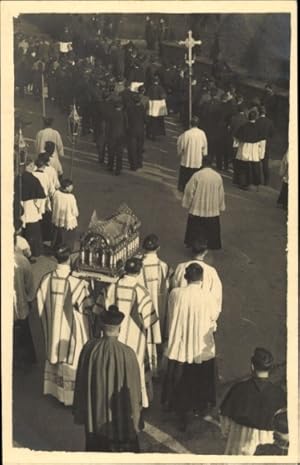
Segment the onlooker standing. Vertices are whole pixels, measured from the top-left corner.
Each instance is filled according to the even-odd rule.
[[[125,315],[115,306],[110,306],[107,311],[103,312],[100,317],[103,330],[103,338],[89,340],[81,351],[76,378],[73,411],[75,423],[85,425],[86,451],[119,452],[140,452],[138,438],[140,418],[142,407],[140,373],[136,355],[132,348],[118,341],[120,330]]]
[[[155,76],[153,83],[149,88],[147,93],[149,97],[149,108],[148,113],[149,117],[148,126],[148,133],[147,135],[150,139],[155,140],[156,136],[164,135],[166,134],[165,130],[164,117],[168,114],[167,110],[166,101],[166,95],[165,91],[160,84],[159,76]]]
[[[273,362],[273,356],[269,351],[263,348],[256,348],[251,359],[251,367],[252,375],[248,380],[237,383],[230,389],[220,407],[222,432],[227,440],[224,455],[253,455],[258,445],[272,442],[273,434],[273,416],[277,410],[286,407],[286,394],[280,387],[272,383],[269,379],[269,375]]]
[[[167,350],[168,366],[163,388],[162,401],[177,412],[181,430],[185,430],[187,426],[187,416],[189,411],[193,409],[202,414],[208,414],[208,409],[216,404],[216,386],[215,347],[214,334],[220,309],[213,295],[202,288],[203,270],[199,264],[193,262],[185,269],[185,276],[188,283],[187,287],[173,289],[169,295],[168,316],[168,345]]]
[[[181,158],[178,185],[178,191],[183,192],[186,185],[194,173],[197,172],[202,165],[202,158],[208,154],[207,138],[206,137],[205,132],[198,127],[199,123],[199,119],[197,116],[193,116],[191,122],[192,127],[179,136],[177,142],[177,155]]]
[[[128,135],[128,157],[130,168],[131,170],[135,171],[143,165],[144,137],[146,118],[146,112],[142,104],[141,99],[139,94],[134,94],[132,98],[133,99],[133,103],[127,106]]]
[[[187,247],[191,247],[195,239],[200,237],[207,240],[209,249],[221,249],[220,220],[220,212],[225,210],[225,205],[223,181],[221,176],[209,166],[210,162],[206,156],[203,161],[204,166],[196,173],[192,177],[186,186],[183,197],[182,206],[189,210],[186,232],[184,242]]]
[[[47,141],[53,142],[55,145],[54,151],[52,155],[53,159],[53,163],[57,166],[54,166],[57,170],[59,177],[63,173],[61,165],[59,158],[64,156],[64,149],[60,133],[52,128],[53,121],[54,121],[52,117],[46,117],[42,120],[44,120],[44,129],[40,130],[37,134],[36,139],[36,150],[37,154],[39,154],[46,151],[45,147]]]
[[[55,192],[52,198],[52,222],[54,226],[54,231],[52,245],[54,249],[57,249],[64,245],[68,246],[72,252],[73,251],[78,222],[77,219],[79,214],[75,196],[72,194],[73,190],[73,182],[69,179],[64,179],[61,183],[61,188]]]
[[[257,112],[253,110],[249,112],[248,118],[249,120],[246,124],[240,127],[236,134],[239,144],[236,157],[237,178],[238,186],[244,190],[248,190],[251,183],[255,186],[258,192],[261,181],[261,160],[263,160],[265,152],[265,141],[261,139],[262,135],[256,123],[257,117]]]
[[[111,111],[107,121],[106,131],[106,135],[108,143],[108,170],[113,172],[115,164],[115,175],[120,175],[122,170],[122,166],[123,152],[125,147],[127,130],[127,120],[126,115],[124,111],[123,105],[121,100],[114,101],[114,107]]]
[[[249,121],[246,114],[246,108],[245,104],[241,103],[238,107],[238,112],[231,117],[229,124],[229,130],[231,135],[232,143],[232,150],[233,158],[232,156],[233,168],[233,183],[237,185],[237,178],[236,157],[239,144],[237,138],[236,140],[236,135],[239,129]]]

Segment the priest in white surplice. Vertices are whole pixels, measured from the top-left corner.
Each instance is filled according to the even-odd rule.
[[[51,164],[56,170],[59,176],[63,175],[63,170],[61,165],[60,158],[64,156],[64,149],[62,139],[60,133],[56,130],[52,128],[53,120],[52,116],[43,118],[44,124],[44,128],[37,133],[35,142],[36,150],[37,155],[46,151],[46,143],[51,141],[54,145],[54,150],[52,154],[52,159]]]
[[[218,274],[215,268],[204,261],[206,255],[208,251],[207,242],[203,239],[197,239],[192,242],[192,254],[193,256],[191,260],[178,264],[172,277],[171,282],[171,288],[180,287],[186,287],[188,284],[185,278],[185,271],[188,266],[192,263],[198,263],[203,269],[203,278],[200,284],[204,290],[211,292],[215,298],[218,304],[221,312],[222,304],[222,284]]]
[[[175,410],[178,416],[180,430],[185,430],[187,426],[187,414],[191,409],[201,414],[207,414],[209,409],[216,404],[215,368],[215,348],[214,333],[217,327],[217,321],[220,311],[219,305],[211,292],[207,292],[199,285],[203,277],[203,269],[199,264],[193,263],[186,268],[185,277],[188,283],[187,287],[173,289],[169,297],[168,320],[168,342],[167,351],[168,365],[162,393],[162,402],[167,407]]]

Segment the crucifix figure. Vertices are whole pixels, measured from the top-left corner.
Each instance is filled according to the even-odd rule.
[[[201,45],[202,42],[199,40],[195,40],[192,36],[192,32],[193,31],[189,30],[188,35],[185,41],[179,41],[180,46],[181,45],[185,45],[185,46],[188,50],[188,52],[187,59],[185,60],[189,68],[189,127],[191,127],[192,109],[192,65],[193,65],[195,61],[192,56],[192,48],[196,45]]]

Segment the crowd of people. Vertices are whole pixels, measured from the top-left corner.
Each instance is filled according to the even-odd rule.
[[[263,99],[245,102],[233,85],[206,76],[193,82],[194,114],[190,125],[178,138],[177,147],[180,162],[179,191],[183,192],[182,206],[189,212],[184,243],[191,251],[191,259],[172,268],[159,258],[160,240],[154,233],[144,237],[141,254],[125,261],[123,274],[117,282],[103,287],[97,295],[90,282],[72,274],[72,260],[79,214],[72,181],[64,177],[61,161],[65,150],[59,132],[52,128],[53,118],[44,118],[44,128],[36,134],[35,155],[25,157],[24,172],[16,176],[14,209],[15,241],[14,305],[15,341],[21,341],[23,358],[33,364],[35,356],[28,320],[31,309],[36,308],[42,324],[45,343],[44,394],[50,394],[65,405],[73,405],[74,422],[85,425],[86,451],[140,452],[138,436],[144,425],[144,413],[153,400],[153,379],[160,378],[162,385],[162,409],[176,412],[179,430],[186,431],[192,412],[210,421],[217,399],[215,334],[222,305],[222,285],[216,269],[204,262],[208,249],[221,249],[220,214],[225,208],[223,181],[218,171],[226,170],[233,163],[233,182],[243,189],[261,184],[261,167],[265,185],[269,182],[268,160],[276,115],[276,97],[268,85]],[[83,134],[93,132],[100,163],[104,163],[106,151],[108,155],[107,169],[121,174],[123,151],[127,148],[129,165],[132,170],[141,169],[145,135],[152,139],[165,133],[164,117],[168,112],[179,113],[183,125],[188,127],[187,73],[174,64],[162,66],[151,56],[143,54],[131,41],[124,46],[119,40],[110,40],[95,29],[97,38],[83,42],[66,31],[64,41],[59,42],[17,35],[15,41],[16,84],[21,97],[29,92],[39,98],[42,91],[42,74],[48,86],[48,97],[66,112],[75,100],[82,118]],[[268,380],[274,357],[266,348],[256,348],[251,359],[251,377],[247,381],[234,385],[224,398],[219,411],[222,431],[227,440],[225,453],[242,455],[267,454],[286,455],[288,450],[288,433],[285,391]],[[44,246],[56,257],[57,268],[43,277],[35,294],[30,263],[45,252]],[[287,209],[287,153],[282,172],[284,185],[278,202]],[[151,25],[147,19],[147,48],[152,49]],[[211,167],[212,162],[216,162],[217,171]]]

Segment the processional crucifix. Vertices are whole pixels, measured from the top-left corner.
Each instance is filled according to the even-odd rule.
[[[202,41],[198,40],[195,40],[192,36],[192,32],[190,29],[188,32],[188,36],[185,41],[179,41],[179,45],[184,45],[188,49],[188,53],[187,58],[185,61],[189,68],[189,127],[191,127],[192,109],[192,74],[193,76],[192,69],[192,65],[194,64],[195,60],[193,59],[192,52],[192,48],[196,45],[201,45]]]

